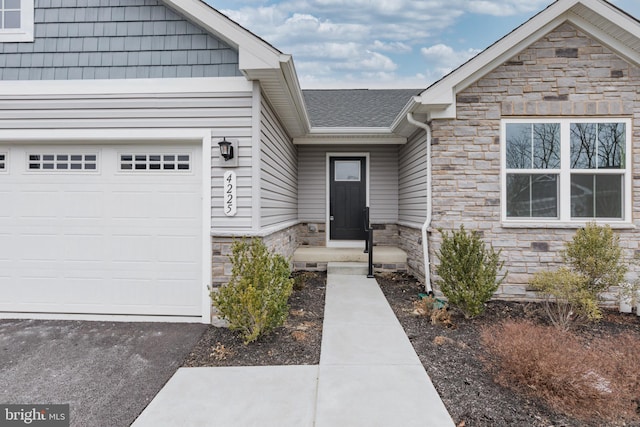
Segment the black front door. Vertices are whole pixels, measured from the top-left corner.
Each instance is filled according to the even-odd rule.
[[[330,157],[330,240],[364,240],[366,236],[364,225],[364,210],[366,206],[366,157]]]

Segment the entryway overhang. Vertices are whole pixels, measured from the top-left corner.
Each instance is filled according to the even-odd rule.
[[[407,137],[392,132],[390,128],[312,128],[306,135],[294,138],[293,141],[295,145],[372,145],[402,145],[407,143]]]

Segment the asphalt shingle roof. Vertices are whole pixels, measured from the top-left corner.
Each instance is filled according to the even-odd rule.
[[[412,97],[421,93],[424,89],[384,89],[378,90],[360,89],[350,90],[303,90],[304,97],[312,127],[389,127],[402,109]]]

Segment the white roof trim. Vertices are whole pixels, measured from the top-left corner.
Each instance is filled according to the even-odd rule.
[[[582,5],[624,29],[631,35],[640,39],[640,24],[634,19],[605,1],[599,0],[557,0],[557,1],[488,48],[428,88],[414,99],[421,105],[415,105],[414,110],[430,113],[431,118],[455,117],[455,95],[465,89],[504,62],[547,34],[562,23],[568,21],[609,47],[628,60],[636,64],[640,64],[640,53],[618,41],[604,31],[571,11],[576,5]]]
[[[208,31],[214,34],[239,51],[240,69],[248,69],[279,68],[280,56],[281,52],[269,44],[202,1],[198,0],[163,0],[166,5],[176,10]]]
[[[378,135],[392,135],[391,129],[387,127],[315,127],[310,130],[309,135],[357,135],[361,134]]]
[[[13,96],[43,96],[110,95],[136,95],[174,93],[219,93],[252,92],[252,83],[240,77],[212,77],[190,78],[158,78],[89,80],[15,81],[0,81],[0,97]]]
[[[356,144],[354,145],[369,144],[375,145],[382,144],[392,144],[399,145],[406,144],[407,140],[405,136],[394,133],[391,128],[387,127],[315,127],[310,129],[306,135],[294,138],[294,144],[299,145],[315,145]]]

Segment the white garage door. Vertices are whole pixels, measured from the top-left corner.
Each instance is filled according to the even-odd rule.
[[[143,145],[135,146],[98,145],[51,146],[0,146],[0,312],[114,314],[200,316],[202,308],[202,261],[201,164],[199,146]]]

